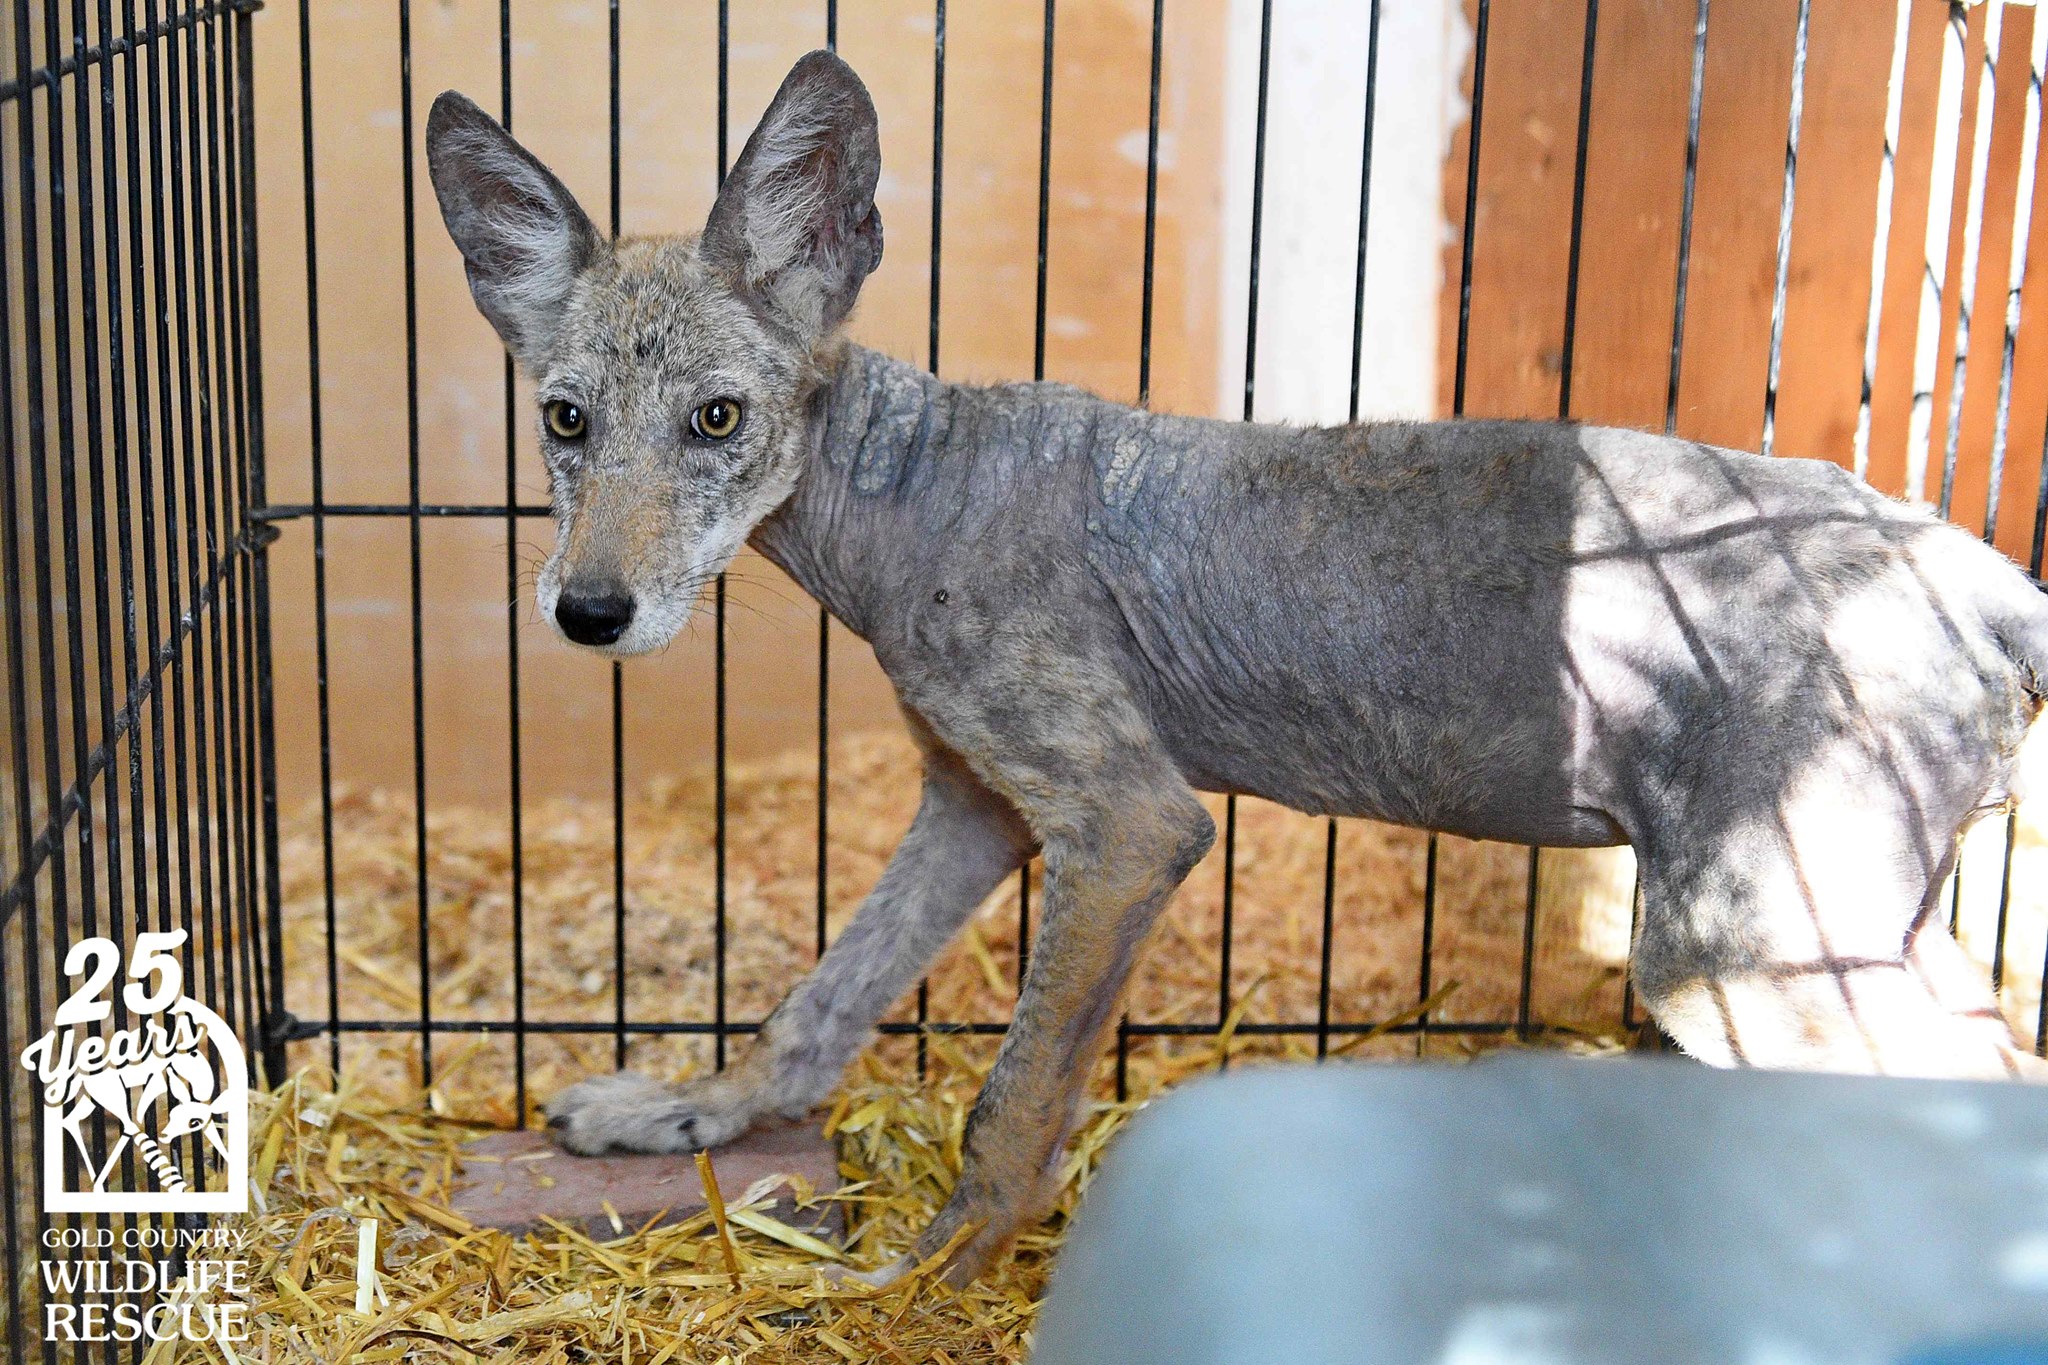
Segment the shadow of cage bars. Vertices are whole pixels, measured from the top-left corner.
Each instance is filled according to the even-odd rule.
[[[12,1060],[52,1025],[79,940],[175,933],[186,987],[251,1043],[260,1078],[279,1079],[290,1042],[322,1039],[337,1066],[347,1035],[416,1035],[421,1079],[432,1085],[437,1036],[490,1032],[512,1040],[519,1114],[526,1114],[527,1039],[552,1033],[609,1036],[619,1062],[636,1035],[700,1035],[723,1066],[729,1040],[759,1028],[728,1013],[727,588],[714,589],[713,990],[709,1018],[641,1018],[628,1013],[623,688],[614,663],[610,691],[612,1017],[577,1021],[533,1017],[526,1009],[517,544],[521,523],[547,512],[516,497],[508,359],[504,500],[448,505],[421,501],[418,318],[414,273],[417,127],[410,4],[397,0],[409,497],[387,504],[328,501],[321,405],[319,230],[311,4],[297,4],[305,312],[304,358],[310,370],[310,502],[276,505],[265,496],[252,33],[260,0],[14,1],[4,18],[0,210],[0,449],[0,571],[5,577],[6,763],[0,861],[0,1219],[13,1358],[26,1359],[33,1240],[47,1227],[132,1227],[194,1215],[46,1213],[49,1171],[100,1159],[119,1188],[136,1188],[142,1149],[101,1109],[50,1168],[40,1086]],[[2048,460],[2009,451],[2039,155],[2045,25],[2024,8],[1900,0],[1891,54],[1873,233],[1854,469],[1872,476],[1896,463],[1904,484],[1955,513],[1966,401],[1994,407],[1980,530],[1989,540],[2022,515],[2021,556],[2038,579],[2048,523]],[[443,518],[475,518],[503,527],[506,600],[512,1010],[498,1020],[436,1018],[431,988],[421,525]],[[361,519],[400,521],[408,531],[409,674],[418,1009],[412,1018],[351,1014],[338,975],[326,544],[331,524]],[[308,537],[313,561],[326,1016],[295,1015],[284,991],[268,548],[282,533]],[[1397,1021],[1335,1019],[1331,991],[1338,822],[1326,825],[1315,1016],[1232,1024],[1240,1034],[1312,1039],[1319,1055],[1346,1035],[1532,1035],[1540,852],[1529,850],[1516,1006],[1499,1018],[1459,1018],[1436,1010],[1437,840],[1427,843],[1413,1009]],[[1679,427],[1709,54],[1731,0],[1673,0],[1692,11],[1683,158],[1669,182],[1678,222],[1662,426]],[[1449,408],[1466,409],[1489,82],[1493,0],[1475,0],[1462,176]],[[1772,290],[1761,446],[1775,442],[1814,0],[1796,0]],[[1602,37],[1599,0],[1584,0],[1555,416],[1580,416],[1574,400],[1590,139]],[[1150,400],[1160,165],[1162,42],[1172,7],[1155,0],[1150,11],[1147,124],[1137,399]],[[1260,7],[1242,401],[1249,420],[1256,390],[1274,12]],[[1381,46],[1381,0],[1372,1],[1366,46],[1352,305],[1351,416],[1359,412]],[[1133,1039],[1216,1035],[1231,1016],[1238,810],[1224,807],[1219,971],[1212,1019],[1122,1019],[1115,1036],[1119,1088]],[[1057,13],[1045,0],[1039,89],[1033,378],[1045,377]],[[939,369],[947,75],[946,0],[933,11],[928,364]],[[1999,980],[2048,971],[2007,955],[2018,820],[2005,814],[1992,974]],[[608,3],[609,224],[620,221],[620,6]],[[816,770],[821,795],[828,779],[830,632],[818,614]],[[883,1026],[923,1043],[935,1031],[1000,1034],[1001,1020],[936,1020],[921,986],[914,1018]],[[728,167],[729,12],[718,0],[716,167]],[[830,812],[820,795],[815,826],[817,948],[826,942]],[[498,114],[513,122],[513,6],[497,16]],[[1873,411],[1896,399],[1909,414],[1902,440],[1873,440]],[[193,1181],[204,1180],[201,1144],[192,1136],[165,1145]],[[1030,869],[1020,874],[1018,944],[1029,943]],[[816,39],[836,47],[840,6],[825,0]],[[2048,991],[2028,1027],[2048,1052]],[[1625,990],[1618,1024],[1641,1022]]]

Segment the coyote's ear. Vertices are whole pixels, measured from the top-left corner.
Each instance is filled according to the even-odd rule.
[[[817,340],[846,317],[864,280],[880,261],[883,243],[881,218],[873,199],[881,165],[876,113],[867,89],[846,62],[826,51],[813,51],[794,65],[730,172],[712,210],[701,243],[702,256],[772,321],[808,340]]]
[[[448,91],[436,98],[427,123],[426,140],[430,174],[447,228],[462,255],[474,300],[516,358],[532,373],[544,369],[563,310],[579,276],[606,248],[592,223],[559,179],[478,106],[458,92]]]

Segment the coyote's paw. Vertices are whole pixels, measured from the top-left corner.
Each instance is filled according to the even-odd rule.
[[[833,1264],[822,1267],[822,1273],[828,1282],[842,1287],[861,1289],[882,1289],[894,1285],[917,1266],[914,1258],[906,1253],[875,1269],[863,1271],[844,1264]]]
[[[556,1142],[579,1155],[596,1155],[611,1151],[654,1153],[691,1152],[720,1145],[746,1131],[756,1114],[725,1075],[676,1086],[665,1085],[635,1072],[623,1071],[589,1078],[552,1097],[544,1106]]]

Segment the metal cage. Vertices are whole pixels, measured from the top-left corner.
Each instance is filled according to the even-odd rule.
[[[66,994],[66,953],[79,938],[183,931],[182,966],[191,990],[253,1042],[276,1011],[276,939],[265,931],[275,889],[265,544],[274,535],[251,513],[264,504],[255,258],[249,4],[160,5],[12,6],[7,76],[0,84],[7,171],[1,225],[0,443],[8,468],[0,492],[8,724],[7,857],[0,921],[0,1111],[0,1211],[10,1358],[29,1360],[36,1331],[35,1243],[40,1230],[189,1226],[197,1215],[47,1214],[40,1094],[17,1060]],[[124,1150],[122,1183],[132,1188],[136,1156]],[[105,1153],[110,1132],[101,1112],[94,1140]]]
[[[345,504],[325,495],[317,233],[333,208],[316,190],[311,0],[298,3],[306,335],[269,341],[301,351],[312,374],[310,502],[273,503],[266,492],[258,271],[254,35],[262,0],[16,1],[9,15],[0,120],[6,170],[0,226],[0,450],[0,572],[5,574],[6,810],[0,928],[0,1220],[12,1358],[30,1358],[34,1240],[43,1227],[146,1222],[146,1216],[43,1214],[35,1091],[13,1060],[48,1024],[77,938],[182,928],[187,979],[247,1040],[271,1083],[283,1076],[291,1043],[319,1044],[337,1064],[350,1036],[413,1035],[430,1085],[436,1038],[489,1031],[512,1040],[523,1115],[527,1039],[552,1033],[608,1036],[621,1063],[634,1037],[682,1034],[708,1039],[717,1065],[760,1021],[732,1017],[727,1000],[727,593],[715,593],[715,1000],[708,1018],[651,1018],[628,1012],[622,674],[610,666],[610,793],[614,820],[612,1017],[601,1021],[536,1018],[524,1006],[518,609],[505,615],[508,670],[513,1011],[499,1020],[436,1017],[427,948],[428,726],[423,698],[422,525],[471,518],[502,529],[506,594],[518,596],[521,529],[548,509],[519,499],[509,434],[502,501],[439,504],[421,498],[419,313],[413,272],[419,94],[412,85],[412,6],[396,0],[402,184],[409,491],[405,501]],[[410,730],[420,1009],[409,1017],[358,1010],[336,983],[326,538],[338,524],[381,519],[408,531],[406,718]],[[1990,124],[1976,119],[1980,86],[1988,109],[1998,55],[1981,6],[1944,6],[1948,60],[1963,63],[1955,180],[1930,195],[1953,212],[1955,246],[1930,273],[1935,344],[1913,381],[1945,511],[1955,491],[1964,382],[1996,387],[1997,427],[1983,532],[1997,526],[2025,278],[2026,217],[2014,218],[2005,316],[1973,319]],[[324,1013],[285,996],[274,706],[310,704],[319,724],[328,997]],[[1338,822],[1326,829],[1317,1012],[1310,1018],[1231,1025],[1244,1033],[1314,1040],[1381,1034],[1532,1035],[1539,852],[1529,852],[1518,1007],[1498,1018],[1424,1012],[1399,1021],[1333,1018],[1331,984]],[[1693,28],[1684,156],[1669,177],[1679,223],[1662,424],[1678,427],[1708,54],[1723,5],[1683,0]],[[1494,132],[1485,121],[1493,0],[1476,0],[1449,409],[1465,411],[1481,167]],[[1813,4],[1796,0],[1761,441],[1773,445],[1792,242],[1799,222],[1801,122]],[[1575,344],[1601,4],[1585,0],[1555,416],[1577,417]],[[278,697],[273,686],[270,552],[281,536],[311,555],[319,682],[311,697]],[[1148,89],[1144,232],[1138,399],[1150,399],[1163,36],[1172,6],[1152,0],[1149,68],[1128,73]],[[1274,14],[1261,5],[1242,415],[1254,410]],[[1032,377],[1045,377],[1057,5],[1043,5]],[[940,367],[948,4],[936,0],[930,69],[933,116],[927,364]],[[1116,1032],[1119,1063],[1136,1038],[1215,1035],[1231,1016],[1235,801],[1218,844],[1225,868],[1215,1017],[1196,1021],[1125,1018]],[[1900,113],[1893,98],[1874,192],[1880,215],[1868,308],[1858,463],[1879,375],[1878,344],[1888,243]],[[1330,284],[1352,299],[1354,339],[1364,335],[1381,2],[1371,2],[1354,273]],[[620,223],[620,0],[608,0],[609,222]],[[729,6],[716,0],[717,166],[728,166]],[[2036,66],[2025,85],[2019,203],[2032,205],[2042,83]],[[932,1018],[921,990],[915,1019],[884,1026],[897,1035],[1000,1034],[1002,1020]],[[1415,1002],[1432,999],[1437,847],[1431,838]],[[830,635],[819,613],[816,763],[821,792],[828,767]],[[512,4],[497,5],[498,114],[514,115]],[[1994,976],[2036,969],[2005,958],[2015,825],[2008,815]],[[829,810],[816,811],[816,941],[826,941]],[[2048,471],[2031,502],[2030,569],[2039,577],[2048,518]],[[836,45],[841,7],[824,0],[815,40]],[[1021,885],[1019,943],[1029,939],[1030,870]],[[510,429],[514,378],[506,361],[503,398]],[[1360,412],[1356,339],[1349,411]],[[2048,1052],[2048,1004],[2034,1034]],[[1620,1026],[1641,1022],[1624,994]]]

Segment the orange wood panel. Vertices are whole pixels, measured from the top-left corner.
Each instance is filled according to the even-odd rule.
[[[1681,212],[1695,13],[1693,5],[1662,0],[1610,0],[1601,6],[1588,163],[1574,377],[1574,415],[1590,421],[1660,429],[1664,423]]]
[[[1492,9],[1481,136],[1465,411],[1472,416],[1553,416],[1557,414],[1585,14],[1584,0],[1535,0]],[[1460,248],[1454,239],[1446,253],[1440,377],[1440,408],[1453,411],[1458,363]],[[1445,217],[1456,226],[1464,222],[1469,121],[1458,134],[1446,163]]]
[[[1691,270],[1676,425],[1680,434],[1722,445],[1753,450],[1760,443],[1796,18],[1796,0],[1745,0],[1713,6],[1706,67]]]
[[[1948,22],[1946,5],[1929,3],[1914,5],[1909,14],[1908,48],[1902,86],[1900,124],[1895,150],[1892,210],[1878,328],[1880,345],[1873,377],[1867,477],[1880,490],[1896,495],[1906,492],[1907,452],[1913,405],[1913,356],[1926,260],[1925,235],[1930,200],[1941,58]]]
[[[1960,324],[1967,206],[1973,159],[1973,134],[1981,84],[1979,77],[1985,54],[1984,11],[1980,6],[1966,16],[1962,64],[1963,79],[1956,158],[1951,184],[1935,186],[1935,192],[1950,196],[1950,215],[1940,295],[1941,318],[1933,374],[1926,496],[1933,502],[1943,499],[1948,482],[1950,393],[1954,390],[1956,334]]]
[[[1894,40],[1893,25],[1874,21],[1872,0],[1814,0],[1811,9],[1777,413],[1776,450],[1783,455],[1821,458],[1851,466],[1859,414],[1888,78]]]
[[[1952,514],[1958,522],[1987,535],[1993,528],[1986,524],[1990,458],[2000,397],[2014,214],[2016,205],[2033,20],[2031,8],[2005,9],[1993,91],[1992,126],[1986,162],[1975,287],[1968,300],[1971,322],[1958,440],[1959,458]]]
[[[1573,411],[1589,419],[1662,426],[1669,368],[1695,12],[1689,4],[1608,4],[1600,16],[1589,144]],[[1725,0],[1711,10],[1677,427],[1698,438],[1754,449],[1762,433],[1797,14],[1797,0]],[[1469,413],[1555,413],[1563,322],[1584,6],[1570,3],[1493,7],[1478,188],[1467,387]],[[1778,408],[1780,449],[1850,462],[1858,416],[1873,231],[1892,34],[1859,0],[1818,0],[1812,8]],[[1454,236],[1445,253],[1441,390],[1448,410],[1455,387],[1459,279],[1468,130],[1459,130],[1445,163],[1445,203]]]
[[[2048,161],[2048,139],[2037,140],[2035,163],[2029,170],[2034,198],[2027,245],[2027,275],[2022,285],[2019,328],[2016,338],[2011,406],[1996,542],[2002,550],[2034,568],[2033,553],[2042,468],[2044,428],[2048,428],[2048,285],[2040,276],[2048,266],[2048,202],[2042,202],[2040,179],[2044,161]]]

